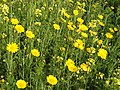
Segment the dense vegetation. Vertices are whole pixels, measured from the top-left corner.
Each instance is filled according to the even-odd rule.
[[[21,89],[28,90],[120,90],[120,0],[0,0],[0,90],[17,90]]]

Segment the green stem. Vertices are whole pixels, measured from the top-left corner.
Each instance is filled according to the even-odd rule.
[[[10,57],[10,72],[12,75],[13,71],[13,52]]]

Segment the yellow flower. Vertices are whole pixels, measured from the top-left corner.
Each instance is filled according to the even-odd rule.
[[[81,50],[85,49],[84,48],[84,44],[82,40],[78,39],[73,43],[73,46],[80,49]]]
[[[67,0],[72,3],[75,1],[71,0]]]
[[[81,32],[81,36],[87,38],[88,36],[88,34],[83,32]]]
[[[73,22],[69,21],[68,22],[69,25],[73,25]]]
[[[109,86],[110,80],[106,80],[105,83],[108,87],[108,84]]]
[[[35,22],[36,27],[37,26],[40,26],[41,24],[41,22]]]
[[[90,47],[91,51],[91,53],[95,53],[96,51],[97,50],[93,47]]]
[[[60,30],[60,26],[57,24],[53,24],[53,26],[56,30]]]
[[[26,32],[26,36],[29,38],[34,38],[35,36],[32,31],[28,30]]]
[[[11,20],[12,24],[18,24],[19,23],[18,19],[12,18]]]
[[[80,65],[80,69],[81,67],[83,71],[90,71],[90,68],[87,64],[83,63]]]
[[[97,32],[90,30],[89,31],[91,35],[91,36],[96,35],[97,35]]]
[[[112,11],[114,8],[112,5],[111,7]]]
[[[61,11],[61,15],[63,15],[66,11],[67,10],[63,8],[59,11]]]
[[[17,25],[16,24],[15,29],[18,33],[20,33],[24,32],[24,27],[21,25]]]
[[[70,18],[70,15],[65,12],[64,11],[64,16],[67,16],[65,17]]]
[[[81,11],[85,12],[87,11],[83,8],[81,8]]]
[[[61,19],[64,23],[65,22],[67,21],[65,19],[61,17]]]
[[[89,53],[95,53],[96,51],[97,50],[93,47],[89,47],[91,48],[86,48],[86,51]]]
[[[119,30],[115,27],[114,26],[114,31],[118,31]]]
[[[113,35],[109,33],[107,33],[105,34],[107,38],[113,38]]]
[[[98,15],[99,20],[100,19],[103,19],[103,16],[102,15]]]
[[[20,81],[19,79],[16,83],[17,87],[22,89],[26,88],[27,84],[27,82],[25,82],[25,81],[20,79]]]
[[[40,52],[36,49],[32,49],[31,52],[33,56],[39,57],[40,56]]]
[[[3,19],[7,22],[9,21],[9,19],[6,15]]]
[[[65,47],[60,47],[60,51],[65,51],[66,50]]]
[[[96,23],[94,22],[89,22],[89,27],[94,28],[96,27]]]
[[[81,18],[77,18],[77,21],[81,24],[83,24],[84,20]]]
[[[89,58],[88,61],[93,64],[95,64],[95,60],[93,58]]]
[[[36,9],[35,11],[35,15],[38,17],[39,15],[43,15],[42,14],[40,9]]]
[[[82,24],[80,24],[79,27],[79,29],[84,31],[88,30],[88,27],[86,25]]]
[[[78,69],[74,64],[70,64],[69,66],[68,64],[68,70],[72,72],[76,72]]]
[[[2,4],[2,11],[6,16],[9,12],[9,8],[8,5],[4,4],[3,6]]]
[[[120,79],[117,79],[117,85],[120,85]]]
[[[3,79],[1,79],[1,82],[4,83],[6,81]]]
[[[103,40],[98,40],[97,42],[100,46],[103,42]]]
[[[67,66],[69,66],[71,64],[75,64],[73,60],[72,59],[68,59],[65,64]]]
[[[114,33],[114,32],[113,28],[109,28],[110,32]]]
[[[3,2],[7,2],[7,0],[3,0]]]
[[[106,25],[104,23],[99,21],[99,23],[98,21],[99,25],[104,26]]]
[[[91,49],[90,48],[86,48],[86,50],[89,54],[91,51]]]
[[[56,85],[58,81],[57,82],[57,78],[52,75],[48,75],[50,76],[47,76],[47,82],[52,85]]]
[[[104,73],[99,72],[99,75],[101,79],[103,79]]]
[[[78,10],[73,10],[73,14],[77,16],[78,14]]]
[[[98,51],[97,55],[103,59],[107,59],[106,58],[108,54],[108,52],[104,49],[100,48]]]
[[[74,29],[71,25],[67,25],[68,29],[70,30],[74,30]]]
[[[12,42],[10,45],[10,43],[6,45],[8,46],[6,47],[8,51],[14,53],[18,51],[18,45],[17,44]]]

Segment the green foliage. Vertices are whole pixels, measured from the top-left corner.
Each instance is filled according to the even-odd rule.
[[[119,90],[120,88],[120,27],[120,7],[119,0],[6,0],[8,1],[2,0],[0,3],[0,90],[20,90],[16,84],[17,81],[21,79],[25,81],[27,85],[24,90]],[[16,25],[11,21],[13,18],[18,20],[19,22],[18,24],[23,26],[25,31],[19,34],[15,28]],[[52,75],[57,78],[57,84],[53,85],[47,80],[47,76]],[[18,45],[18,50],[14,53],[10,52],[16,48],[13,48],[7,50],[7,46],[13,42]],[[65,65],[69,58],[74,62],[74,67],[69,68],[69,65]],[[102,52],[102,55],[98,55],[98,53],[101,48],[105,50],[108,53]],[[38,52],[33,54],[31,50],[35,49],[39,51]],[[26,31],[31,31],[31,33],[27,34]],[[78,20],[80,17],[84,22]],[[78,10],[78,14],[74,10]],[[55,28],[54,24],[58,24]],[[31,37],[34,33],[35,37]],[[77,40],[81,40],[81,42],[77,42]],[[40,55],[36,56],[39,52]],[[59,29],[55,29],[59,26]],[[110,34],[107,36],[108,32]],[[77,70],[74,68],[76,66]],[[80,25],[84,25],[83,27]],[[26,36],[29,35],[30,37]],[[102,42],[99,41],[102,40]]]

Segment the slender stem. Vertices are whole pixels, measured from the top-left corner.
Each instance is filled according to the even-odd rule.
[[[14,73],[13,72],[13,53],[11,53],[10,60],[10,74]]]

